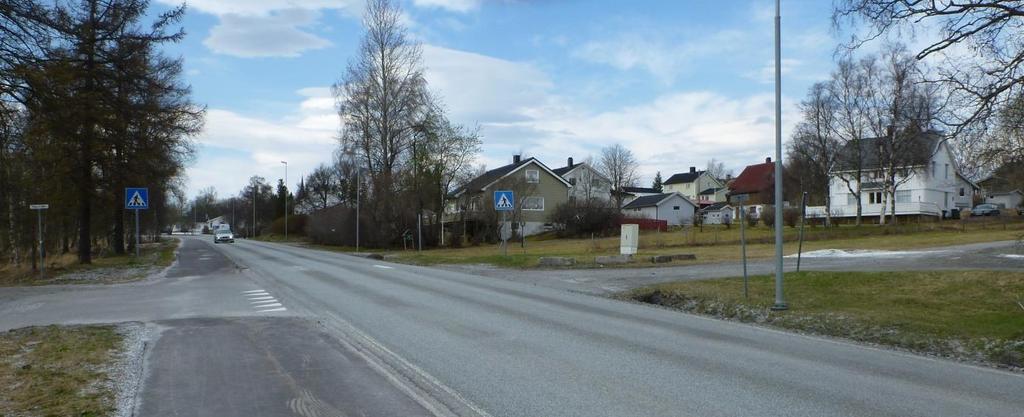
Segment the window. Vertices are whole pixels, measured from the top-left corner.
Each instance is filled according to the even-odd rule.
[[[677,211],[680,210],[680,206],[673,206],[673,210]]]
[[[526,170],[525,172],[526,182],[529,183],[539,183],[539,171],[537,170]]]
[[[949,164],[945,164],[945,179],[948,179],[949,177]]]
[[[544,197],[531,196],[523,199],[522,204],[522,209],[526,211],[544,211]]]
[[[882,192],[870,192],[868,193],[869,197],[869,204],[882,204]]]
[[[600,179],[595,177],[591,179],[591,186],[594,187],[600,187],[601,183]]]
[[[577,178],[571,178],[567,181],[573,186],[575,186],[577,182],[576,179]]]
[[[932,161],[931,164],[931,176],[934,178],[936,175],[936,162]]]
[[[959,190],[959,196],[963,197],[964,195],[965,197],[965,190],[962,186]]]
[[[854,206],[857,204],[857,200],[856,195],[852,193],[848,193],[847,196],[847,205]]]
[[[896,203],[910,203],[912,195],[911,194],[911,190],[896,190]]]

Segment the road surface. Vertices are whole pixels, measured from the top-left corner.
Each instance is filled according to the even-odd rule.
[[[207,239],[186,239],[179,264],[194,268],[141,284],[51,292],[41,288],[0,291],[0,329],[44,322],[144,321],[160,335],[149,352],[138,415],[269,415],[326,416],[355,415],[571,416],[1020,416],[1024,406],[1023,375],[695,316],[649,306],[621,302],[555,288],[436,269],[402,265],[276,244],[246,241],[216,246]],[[253,302],[278,304],[282,307],[252,308]],[[105,303],[129,304],[118,308],[95,305]]]

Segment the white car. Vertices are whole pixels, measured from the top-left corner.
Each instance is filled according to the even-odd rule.
[[[219,243],[223,242],[234,243],[234,239],[233,235],[231,231],[226,229],[222,229],[216,231],[214,235],[214,243]]]

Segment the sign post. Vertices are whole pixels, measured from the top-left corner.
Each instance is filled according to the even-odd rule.
[[[740,217],[741,247],[743,269],[744,287],[744,298],[749,300],[749,290],[746,252],[745,229],[745,225],[747,221],[747,217],[744,203],[748,201],[749,197],[747,194],[739,194],[732,197],[732,199],[740,204],[739,213]]]
[[[494,191],[494,209],[503,213],[502,224],[500,228],[500,236],[502,240],[503,252],[507,257],[508,241],[511,236],[511,226],[508,222],[507,217],[507,212],[514,210],[514,191]]]
[[[135,254],[138,258],[140,254],[140,238],[139,215],[139,210],[148,209],[148,188],[125,188],[125,209],[135,210]]]
[[[49,208],[49,204],[31,204],[29,209],[37,211],[37,230],[40,261],[40,272],[42,276],[45,276],[45,259],[44,244],[42,222],[42,211]]]

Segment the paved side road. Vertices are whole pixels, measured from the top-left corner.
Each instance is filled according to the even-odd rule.
[[[374,345],[393,356],[402,377],[424,376],[455,393],[473,410],[496,416],[764,416],[1019,416],[1024,406],[1024,379],[1021,375],[723,321],[533,285],[428,268],[389,263],[276,244],[246,241],[217,248],[255,272],[254,279],[292,305],[300,305],[323,322],[356,328]]]
[[[344,416],[427,416],[434,415],[333,333],[311,319],[308,311],[257,284],[249,272],[221,254],[208,239],[185,237],[176,262],[165,274],[138,283],[113,285],[0,288],[0,331],[31,325],[145,322],[148,337],[140,380],[119,383],[127,392],[138,386],[134,410],[119,410],[120,415],[238,417],[263,416],[335,417]]]
[[[437,268],[446,270],[590,294],[603,295],[658,283],[742,276],[742,264],[737,262],[664,267],[539,270],[518,270],[499,268],[487,265],[446,265]],[[801,269],[811,271],[900,271],[980,269],[1017,271],[1024,270],[1024,254],[1016,241],[1003,241],[926,249],[892,254],[879,253],[873,256],[823,256],[802,258]],[[773,274],[776,267],[773,260],[748,261],[748,272],[752,275]],[[788,256],[784,261],[786,271],[795,271],[797,260]]]

